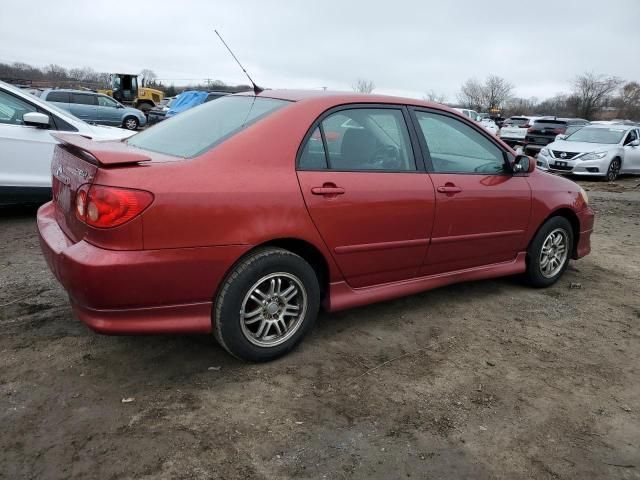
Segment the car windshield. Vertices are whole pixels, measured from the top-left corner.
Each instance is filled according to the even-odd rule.
[[[584,127],[566,138],[567,141],[606,144],[616,144],[620,142],[627,129],[619,128],[604,128]]]
[[[194,157],[212,148],[252,124],[260,120],[289,103],[284,100],[250,96],[227,96],[212,102],[204,103],[192,109],[186,111],[132,137],[127,143],[131,146],[159,153],[186,158]]]

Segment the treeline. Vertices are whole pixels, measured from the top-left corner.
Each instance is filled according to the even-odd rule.
[[[640,83],[633,81],[626,81],[617,77],[591,73],[585,73],[576,77],[572,83],[570,91],[547,99],[529,98],[518,98],[513,95],[514,86],[503,78],[493,75],[489,76],[485,81],[470,79],[464,82],[458,95],[458,101],[463,106],[482,112],[500,111],[503,116],[521,115],[553,115],[561,117],[577,117],[589,120],[625,119],[640,120]]]
[[[0,79],[11,83],[31,85],[38,87],[58,87],[77,88],[81,87],[94,88],[105,88],[109,86],[110,73],[104,72],[98,72],[89,67],[77,68],[68,68],[55,64],[51,64],[44,67],[37,67],[21,62],[10,63],[0,63]],[[212,90],[225,91],[233,93],[251,89],[246,85],[228,85],[219,80],[203,82],[196,84],[177,87],[171,84],[167,85],[158,79],[156,73],[149,69],[143,69],[140,73],[144,86],[155,88],[163,91],[167,96],[173,96],[185,90]]]

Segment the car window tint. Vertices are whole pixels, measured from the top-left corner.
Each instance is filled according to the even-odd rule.
[[[82,94],[78,94],[74,93],[71,95],[72,103],[78,104],[89,105],[96,105],[96,98],[94,95]]]
[[[471,127],[459,120],[448,116],[423,112],[416,112],[419,125],[427,145],[435,173],[476,173],[480,174],[495,173],[501,173],[506,169],[502,151],[486,137]]]
[[[301,153],[299,164],[300,169],[312,170],[327,169],[326,159],[326,155],[319,127],[316,128],[308,139]]]
[[[47,95],[46,100],[52,102],[69,103],[70,99],[70,94],[67,92],[50,91]]]
[[[37,111],[35,107],[28,103],[4,91],[0,91],[0,123],[6,124],[23,125],[24,123],[22,118],[25,113]]]
[[[108,107],[116,107],[116,102],[112,99],[108,97],[104,96],[98,96],[98,102],[99,106]]]
[[[336,170],[349,171],[375,170],[400,171],[416,171],[416,165],[404,117],[401,110],[391,109],[358,108],[340,111],[330,115],[322,121],[322,128],[326,142],[329,168]]]
[[[637,133],[636,130],[630,130],[624,143],[626,145],[637,139],[638,139]]]

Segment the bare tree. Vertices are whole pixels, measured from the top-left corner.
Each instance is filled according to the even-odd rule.
[[[484,89],[482,84],[475,78],[471,78],[464,82],[458,95],[459,102],[465,107],[481,111],[484,103]]]
[[[640,118],[640,83],[633,81],[627,83],[621,88],[619,97],[617,102],[619,106],[621,116],[630,119],[636,119]]]
[[[589,120],[593,118],[595,114],[598,110],[618,87],[622,84],[622,80],[617,77],[612,76],[608,77],[588,72],[579,76],[574,80],[573,87],[573,95],[577,100],[577,114],[582,117]]]
[[[358,79],[356,83],[352,85],[353,92],[369,94],[372,93],[375,88],[375,84],[373,81],[361,79]]]
[[[442,104],[446,103],[447,99],[446,95],[439,93],[432,89],[423,97],[423,99],[430,102]]]
[[[140,73],[140,74],[143,78],[142,80],[143,86],[149,85],[154,83],[157,78],[156,74],[153,70],[149,69],[143,69]]]
[[[484,96],[483,107],[490,111],[493,110],[499,110],[511,96],[514,86],[503,78],[496,75],[490,75],[486,80],[483,86],[483,92]]]

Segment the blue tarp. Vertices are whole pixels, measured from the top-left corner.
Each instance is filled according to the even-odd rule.
[[[185,91],[178,95],[176,99],[172,102],[171,106],[166,115],[167,118],[192,108],[205,102],[208,94],[207,92],[199,91]]]

